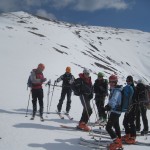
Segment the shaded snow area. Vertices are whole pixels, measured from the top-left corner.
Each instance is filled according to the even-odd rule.
[[[39,116],[36,116],[35,120],[30,120],[32,109],[32,102],[31,97],[29,98],[29,90],[27,90],[27,80],[30,73],[33,68],[36,68],[39,63],[44,63],[46,67],[43,73],[47,79],[51,79],[52,82],[65,72],[65,67],[70,66],[72,70],[72,74],[77,78],[79,73],[82,72],[83,68],[85,67],[91,70],[92,83],[96,80],[98,72],[104,72],[107,78],[114,73],[118,75],[120,84],[124,85],[127,75],[133,75],[135,82],[141,77],[148,85],[150,81],[150,33],[128,29],[119,29],[104,27],[88,26],[76,25],[54,20],[50,20],[33,16],[24,12],[13,12],[15,13],[0,14],[0,64],[1,72],[0,117],[1,121],[0,126],[0,150],[72,150],[84,150],[93,149],[78,144],[81,136],[86,139],[90,139],[89,133],[75,130],[68,130],[60,127],[60,125],[76,126],[81,117],[82,107],[79,98],[76,96],[72,95],[72,101],[70,114],[74,119],[70,120],[66,117],[62,121],[56,113],[55,113],[62,89],[58,87],[55,88],[50,110],[50,114],[46,114],[48,105],[47,98],[48,87],[43,84],[44,94],[44,115],[45,121],[41,123]],[[142,149],[149,150],[150,147],[146,146],[124,145],[124,150],[140,150]],[[150,143],[150,136],[140,137],[136,140]],[[94,110],[89,122],[95,122],[96,117]],[[124,113],[122,114],[120,120],[121,128],[123,128],[122,123]],[[29,110],[26,117],[26,113],[28,101],[29,100]],[[64,111],[66,106],[66,101],[65,99],[62,110]],[[92,107],[95,108],[95,103],[93,99],[91,102]],[[150,125],[150,110],[147,113]],[[51,100],[52,88],[51,86],[49,99]],[[94,127],[94,129],[98,129],[98,127]]]

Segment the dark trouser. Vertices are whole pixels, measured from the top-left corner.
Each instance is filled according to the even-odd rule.
[[[108,132],[112,139],[118,138],[117,137],[117,135],[120,139],[121,137],[121,133],[120,129],[119,120],[120,114],[114,113],[112,111],[108,119],[108,121],[106,127],[107,132]],[[115,130],[115,133],[112,128],[113,126]]]
[[[143,130],[149,131],[148,130],[148,122],[146,112],[147,114],[147,109],[145,105],[143,104],[142,103],[139,107],[139,108],[136,115],[136,128],[138,129],[139,127],[139,130],[141,125],[140,122],[140,114],[141,114],[144,128]]]
[[[132,135],[130,136],[132,137],[136,137],[136,127],[134,121],[135,123],[135,113],[132,111],[128,112],[130,113],[125,113],[123,123],[125,129],[125,133],[128,134]]]
[[[66,108],[66,112],[69,112],[71,107],[71,95],[72,91],[70,87],[63,87],[61,93],[61,97],[57,106],[59,113],[61,111],[63,102],[65,98],[65,97],[67,93],[67,101]]]
[[[92,112],[92,107],[91,109],[90,101],[88,97],[89,96],[84,95],[80,95],[81,105],[82,103],[83,109],[82,115],[80,121],[81,122],[85,122],[87,124],[88,121],[90,116],[91,116]]]
[[[95,97],[97,109],[98,110],[99,118],[103,118],[106,119],[107,118],[107,114],[106,114],[104,109],[103,109],[105,102],[105,97],[102,96],[102,97],[97,96]]]
[[[35,115],[37,110],[37,98],[39,102],[39,104],[40,110],[39,108],[40,116],[44,115],[43,114],[43,89],[32,89],[32,97],[33,111],[33,115]]]

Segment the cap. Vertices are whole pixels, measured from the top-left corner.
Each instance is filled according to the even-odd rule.
[[[66,71],[67,73],[71,73],[71,68],[70,67],[66,67]]]

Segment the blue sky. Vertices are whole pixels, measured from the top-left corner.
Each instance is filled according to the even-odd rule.
[[[39,15],[45,17],[59,20],[61,21],[65,21],[71,23],[79,23],[84,25],[105,26],[119,28],[136,29],[148,32],[150,32],[150,0],[0,0],[0,12],[1,12],[24,11],[35,15]]]

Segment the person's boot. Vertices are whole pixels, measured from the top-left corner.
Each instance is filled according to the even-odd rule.
[[[109,150],[111,150],[122,149],[122,142],[121,138],[117,138],[113,141],[114,142],[109,145]]]
[[[136,137],[129,137],[131,138],[125,139],[125,143],[130,144],[135,144],[136,142]]]
[[[78,124],[77,128],[85,131],[90,131],[91,129],[87,126],[85,122],[79,122],[79,126]]]
[[[125,141],[125,140],[130,138],[130,134],[126,134],[120,138],[123,140],[121,141]]]
[[[148,134],[148,130],[143,129],[143,131],[141,131],[141,135]]]

